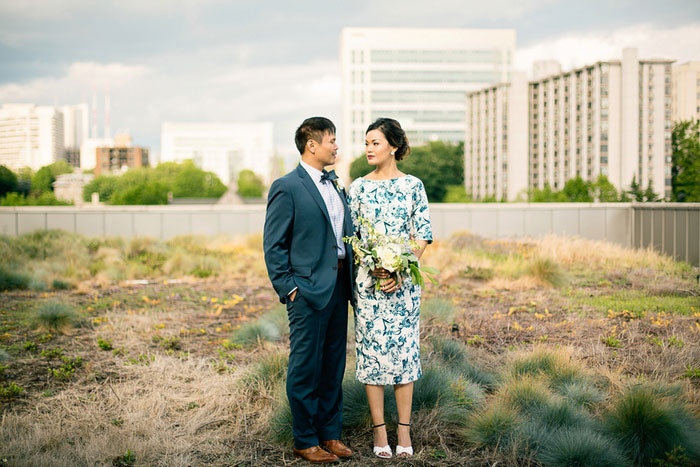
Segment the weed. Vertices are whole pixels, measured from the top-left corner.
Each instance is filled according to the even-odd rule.
[[[53,391],[50,389],[46,389],[42,394],[43,397],[50,397],[54,395]]]
[[[111,424],[118,427],[118,426],[122,426],[124,424],[124,420],[120,417],[116,418],[112,418],[110,421]]]
[[[126,454],[113,459],[112,464],[115,467],[124,467],[133,466],[136,462],[136,458],[128,448]]]
[[[56,348],[45,349],[41,351],[41,356],[51,359],[56,358],[62,357],[63,355],[64,349],[59,347],[54,347]]]
[[[603,343],[610,348],[619,349],[623,347],[619,339],[618,339],[614,336],[601,336],[601,342]]]
[[[0,383],[0,398],[4,400],[11,400],[19,397],[19,396],[25,389],[13,382],[7,385]]]
[[[163,349],[168,350],[179,350],[181,347],[181,342],[179,338],[173,336],[167,337],[162,339],[159,344]]]
[[[111,338],[106,340],[99,337],[97,338],[97,343],[99,348],[104,351],[108,351],[113,349],[112,340]]]
[[[477,334],[472,337],[468,339],[467,339],[466,343],[471,346],[476,346],[481,345],[485,343],[485,339]]]
[[[688,365],[684,374],[683,375],[684,378],[686,378],[694,380],[700,380],[700,368],[692,367]]]
[[[116,349],[116,348],[112,350],[113,355],[118,356],[124,356],[126,353],[124,346],[119,347],[121,348]]]
[[[684,341],[679,338],[675,336],[671,336],[668,340],[668,345],[671,347],[675,347],[679,349],[684,347],[685,343]]]
[[[38,350],[36,343],[32,341],[25,341],[23,345],[23,347],[26,351],[30,352],[34,352]]]
[[[73,358],[62,356],[63,364],[59,368],[55,369],[48,368],[48,374],[57,380],[62,381],[66,381],[70,379],[75,372],[78,367],[82,366],[82,358],[78,356],[78,357]]]
[[[139,354],[137,358],[129,357],[125,363],[125,365],[136,365],[149,366],[152,361],[155,361],[155,355]]]

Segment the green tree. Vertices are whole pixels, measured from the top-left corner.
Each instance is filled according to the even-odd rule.
[[[609,180],[606,175],[600,175],[592,186],[594,195],[597,200],[601,202],[616,202],[620,199],[616,188]]]
[[[419,177],[424,184],[428,198],[430,202],[443,202],[449,185],[464,185],[464,147],[462,142],[457,145],[438,141],[422,146],[413,147],[409,156],[397,164],[400,171]],[[367,163],[364,155],[352,161],[350,169],[350,177],[354,179],[363,176],[372,171],[374,167]]]
[[[32,193],[38,195],[45,192],[53,191],[52,183],[56,180],[49,166],[44,166],[39,169],[32,177],[31,190]]]
[[[3,165],[0,165],[0,197],[4,196],[8,193],[16,191],[17,187],[17,177],[14,172],[9,169]]]
[[[590,183],[585,181],[579,176],[576,177],[568,180],[563,187],[562,192],[566,198],[567,201],[574,202],[593,202],[592,187]]]
[[[42,193],[38,196],[34,195],[26,196],[23,194],[15,192],[10,192],[4,197],[0,199],[0,206],[56,206],[71,205],[72,203],[65,202],[57,199],[52,191]]]
[[[350,179],[354,180],[367,174],[374,170],[374,166],[369,164],[365,155],[363,155],[353,160],[350,166]]]
[[[21,194],[28,196],[31,190],[31,181],[33,176],[33,172],[31,168],[27,167],[23,167],[17,171],[17,186],[16,191]]]
[[[48,166],[51,172],[54,177],[58,177],[58,175],[73,173],[74,169],[66,160],[60,159],[53,163]]]
[[[160,181],[152,180],[145,180],[140,184],[132,184],[115,192],[111,204],[116,205],[159,205],[168,203],[168,197],[169,187]]]
[[[445,196],[442,202],[449,203],[466,203],[473,202],[473,200],[469,194],[466,191],[465,187],[462,185],[448,185]]]
[[[674,124],[672,132],[672,170],[671,181],[672,189],[671,200],[679,202],[700,202],[700,121],[681,121]]]
[[[653,188],[653,184],[651,180],[650,179],[647,187],[644,191],[644,200],[647,202],[657,202],[661,200],[661,195],[658,194],[654,192]]]
[[[529,191],[529,202],[566,202],[567,200],[566,196],[560,191],[553,190],[549,184],[545,183],[544,187],[542,189],[534,188]]]
[[[197,198],[208,197],[217,198],[224,194],[226,190],[225,186],[215,174],[211,172],[206,172],[198,168],[190,161],[185,161],[177,172],[172,182],[172,192],[174,197],[179,198]],[[163,179],[158,181],[164,183]],[[171,171],[169,167],[167,171]]]
[[[262,197],[265,187],[261,179],[251,170],[243,170],[239,172],[238,179],[238,192],[241,197],[258,198]]]
[[[644,197],[644,192],[639,184],[636,180],[636,175],[633,175],[633,179],[627,192],[632,201],[643,202],[645,198]]]
[[[401,171],[416,176],[423,182],[429,201],[434,202],[443,202],[449,185],[464,185],[464,149],[463,142],[455,145],[438,141],[431,142],[424,146],[419,146],[412,149],[411,153],[406,159],[399,162],[398,166]]]
[[[92,193],[98,193],[101,202],[110,202],[114,193],[118,187],[118,176],[103,175],[95,178],[83,187],[83,201],[91,201]]]

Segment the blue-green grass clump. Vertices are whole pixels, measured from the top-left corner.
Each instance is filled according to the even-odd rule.
[[[57,332],[61,332],[67,329],[81,325],[81,319],[72,307],[67,304],[55,301],[47,301],[37,306],[33,313],[33,323],[37,326]]]

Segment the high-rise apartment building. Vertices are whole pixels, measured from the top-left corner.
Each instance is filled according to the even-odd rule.
[[[410,143],[415,146],[434,140],[457,142],[464,140],[465,93],[495,83],[509,81],[514,59],[516,39],[516,30],[374,28],[344,28],[341,33],[340,52],[342,89],[340,137],[341,157],[337,172],[347,177],[350,162],[364,153],[364,133],[370,123],[380,117],[391,117],[399,121],[406,132]]]
[[[25,167],[29,167],[35,170],[52,163],[64,156],[64,140],[63,115],[56,108],[31,104],[4,104],[0,109],[0,164],[4,165],[13,170]]]
[[[465,169],[465,187],[474,199],[480,200],[492,198],[498,201],[513,201],[528,188],[528,168],[527,164],[528,144],[528,108],[527,95],[528,83],[525,73],[512,73],[511,82],[495,85],[467,94],[466,102]]]
[[[529,83],[529,186],[541,188],[546,184],[559,191],[568,179],[580,176],[585,180],[594,181],[600,174],[605,175],[620,190],[629,188],[633,178],[645,188],[650,182],[654,190],[667,198],[670,196],[671,156],[671,59],[638,60],[636,48],[624,49],[622,60],[602,61],[584,67],[538,79]]]
[[[261,176],[266,183],[270,183],[274,153],[273,130],[273,123],[249,123],[245,124],[229,123],[175,123],[167,122],[162,124],[161,135],[161,162],[173,161],[180,162],[191,159],[196,166],[204,170],[214,172],[225,185],[236,179],[240,170],[249,169]]]
[[[673,121],[686,120],[700,120],[700,61],[694,61],[674,66],[672,71],[673,89],[673,113],[672,117]]]
[[[76,105],[64,106],[60,109],[64,117],[64,144],[65,148],[80,148],[84,140],[89,137],[89,109],[86,103]]]

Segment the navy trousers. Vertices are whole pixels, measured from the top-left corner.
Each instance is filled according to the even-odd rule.
[[[304,449],[318,445],[320,441],[340,439],[342,426],[342,381],[345,369],[348,313],[348,302],[350,291],[348,267],[338,268],[336,283],[332,298],[326,307],[321,310],[313,309],[299,292],[293,302],[287,300],[287,308],[290,326],[290,352],[286,386],[293,422],[294,447],[298,449]]]

